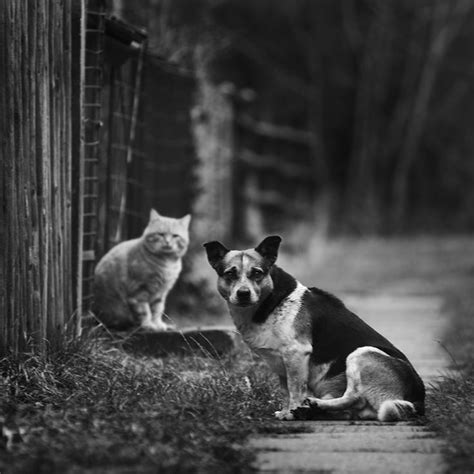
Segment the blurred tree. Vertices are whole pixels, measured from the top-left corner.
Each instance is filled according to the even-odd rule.
[[[216,83],[231,82],[238,88],[252,88],[258,95],[258,107],[253,109],[258,118],[309,130],[313,133],[313,157],[320,198],[328,200],[334,231],[385,232],[432,227],[442,230],[474,228],[471,186],[474,179],[473,140],[469,131],[474,118],[473,70],[474,4],[473,0],[257,0],[143,0],[138,9],[136,2],[121,0],[119,11],[130,20],[148,27],[154,52],[205,72],[205,80]]]

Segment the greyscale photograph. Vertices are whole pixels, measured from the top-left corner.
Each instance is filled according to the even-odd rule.
[[[0,474],[473,474],[474,459],[474,0],[0,0]]]

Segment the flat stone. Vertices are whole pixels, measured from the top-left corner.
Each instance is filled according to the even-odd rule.
[[[257,467],[259,472],[285,473],[302,473],[306,472],[317,473],[369,473],[418,474],[423,473],[440,474],[445,472],[445,466],[440,454],[376,452],[320,452],[316,445],[312,453],[303,451],[290,453],[278,451],[274,452],[259,452]]]
[[[282,436],[271,438],[256,438],[249,444],[253,448],[266,451],[304,452],[348,452],[358,451],[363,452],[370,452],[411,453],[415,452],[422,453],[438,453],[443,445],[442,441],[435,439],[429,434],[423,437],[412,436],[405,431],[399,432],[395,430],[391,432],[385,431],[383,434],[376,430],[371,432],[365,433],[325,433],[308,435]]]
[[[137,354],[158,357],[174,354],[187,355],[195,355],[213,357],[218,357],[224,354],[232,352],[239,349],[243,344],[240,334],[231,326],[211,326],[207,327],[189,327],[177,330],[162,332],[137,332],[124,338],[123,341],[123,348],[127,351]]]

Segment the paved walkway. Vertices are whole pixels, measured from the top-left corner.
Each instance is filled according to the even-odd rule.
[[[406,474],[445,473],[445,468],[441,454],[442,441],[423,426],[408,422],[392,424],[384,424],[375,422],[321,421],[293,422],[296,429],[300,427],[303,433],[255,437],[249,442],[257,452],[255,467],[261,472],[296,473],[402,473]],[[359,297],[347,295],[343,299],[348,307],[357,313],[372,326],[388,338],[407,355],[417,369],[427,385],[434,381],[449,366],[449,357],[438,342],[446,325],[441,309],[442,302],[438,297],[397,296],[383,295],[375,297]]]

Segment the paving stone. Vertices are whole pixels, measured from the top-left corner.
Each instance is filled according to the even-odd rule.
[[[346,433],[316,434],[290,437],[286,436],[271,438],[257,438],[251,443],[252,447],[259,450],[272,451],[299,452],[312,452],[316,449],[319,453],[324,452],[352,452],[357,451],[401,453],[437,453],[443,445],[441,441],[429,435],[422,438],[412,436],[404,432],[387,432],[382,435],[377,431],[370,433]]]
[[[237,350],[242,347],[243,343],[241,337],[234,327],[228,326],[214,326],[210,327],[190,327],[177,331],[155,332],[138,332],[125,338],[123,342],[123,348],[128,351],[137,354],[157,357],[172,354],[201,355],[212,357],[217,357],[230,352]]]
[[[414,453],[358,452],[320,452],[316,449],[312,452],[295,452],[290,454],[286,452],[264,452],[259,455],[256,467],[259,472],[286,473],[304,472],[319,473],[353,473],[416,474],[443,474],[445,470],[441,456],[437,454]]]

